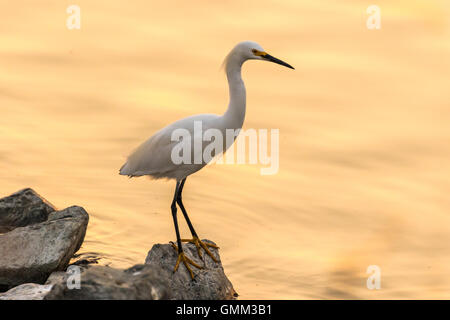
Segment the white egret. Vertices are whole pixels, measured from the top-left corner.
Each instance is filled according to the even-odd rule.
[[[194,127],[196,122],[201,122],[203,130],[216,129],[220,131],[225,138],[226,129],[241,130],[244,121],[246,106],[246,91],[241,75],[241,67],[246,60],[259,60],[273,62],[294,69],[292,66],[266,53],[259,44],[249,41],[245,41],[236,45],[226,57],[224,64],[229,86],[229,103],[227,111],[223,115],[205,114],[192,116],[176,121],[157,132],[140,146],[129,156],[127,162],[120,168],[120,174],[131,177],[148,176],[155,179],[166,178],[176,180],[176,186],[171,208],[177,240],[177,245],[173,244],[174,248],[178,251],[178,258],[174,270],[176,272],[181,261],[186,267],[193,279],[194,275],[190,265],[203,268],[184,255],[182,242],[190,242],[196,245],[200,258],[201,256],[201,247],[217,263],[215,258],[207,247],[217,248],[215,245],[201,241],[196,232],[189,218],[182,201],[182,192],[187,177],[204,167],[209,162],[204,160],[199,163],[174,163],[172,156],[173,148],[182,143],[187,144],[192,154],[204,151],[205,146],[204,142],[200,141],[201,150],[194,150],[195,144],[204,138],[200,135],[194,135]],[[178,227],[176,203],[180,208],[192,235],[192,239],[181,239]],[[190,141],[178,141],[173,139],[172,135],[177,128],[187,130],[191,135]],[[224,146],[223,152],[234,143],[234,136],[232,141],[227,141]]]

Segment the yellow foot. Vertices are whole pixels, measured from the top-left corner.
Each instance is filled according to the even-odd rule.
[[[208,255],[213,259],[213,261],[217,263],[218,261],[208,248],[209,247],[213,248],[218,249],[219,247],[213,244],[207,243],[208,242],[203,242],[197,237],[195,236],[191,239],[183,239],[180,241],[185,242],[193,243],[196,247],[198,252],[199,257],[202,258],[201,252],[201,248],[203,248]]]
[[[183,263],[189,272],[192,279],[194,279],[194,274],[190,266],[191,265],[199,269],[202,269],[203,267],[197,264],[186,256],[183,251],[177,254],[179,255],[178,256],[177,261],[174,270],[175,273],[178,269],[180,262],[184,262]],[[172,247],[178,252],[178,247],[173,243],[171,243]]]

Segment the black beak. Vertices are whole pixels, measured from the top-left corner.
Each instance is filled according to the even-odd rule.
[[[268,61],[290,68],[295,70],[296,69],[287,63],[268,54],[266,54],[261,57]]]

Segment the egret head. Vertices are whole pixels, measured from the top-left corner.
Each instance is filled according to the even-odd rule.
[[[265,51],[258,43],[251,41],[245,41],[237,44],[230,53],[225,60],[224,64],[227,64],[229,60],[234,60],[240,63],[242,63],[248,60],[260,60],[273,62],[289,68],[294,69],[295,68],[283,61],[272,56]]]

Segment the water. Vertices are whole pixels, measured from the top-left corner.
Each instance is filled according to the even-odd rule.
[[[200,236],[218,242],[225,269],[242,299],[375,298],[450,298],[450,215],[449,124],[450,116],[450,4],[446,1],[377,1],[382,10],[382,30],[370,31],[365,27],[366,5],[356,1],[258,1],[213,3],[205,0],[194,3],[137,1],[133,4],[78,0],[82,13],[82,30],[70,31],[65,28],[66,6],[56,1],[0,3],[0,111],[0,195],[7,195],[28,185],[60,208],[75,204],[85,207],[91,218],[82,252],[102,252],[102,263],[124,268],[143,261],[153,243],[165,243],[175,238],[169,208],[175,183],[119,177],[118,170],[131,150],[162,126],[182,117],[198,113],[223,113],[227,104],[226,79],[218,67],[235,42],[248,39],[258,41],[268,52],[297,67],[295,72],[269,63],[248,62],[243,69],[249,103],[244,128],[280,128],[280,172],[273,176],[260,176],[258,165],[213,165],[187,180],[183,199]],[[367,266],[378,265],[381,269],[381,290],[366,289]],[[183,222],[182,234],[190,235]]]

